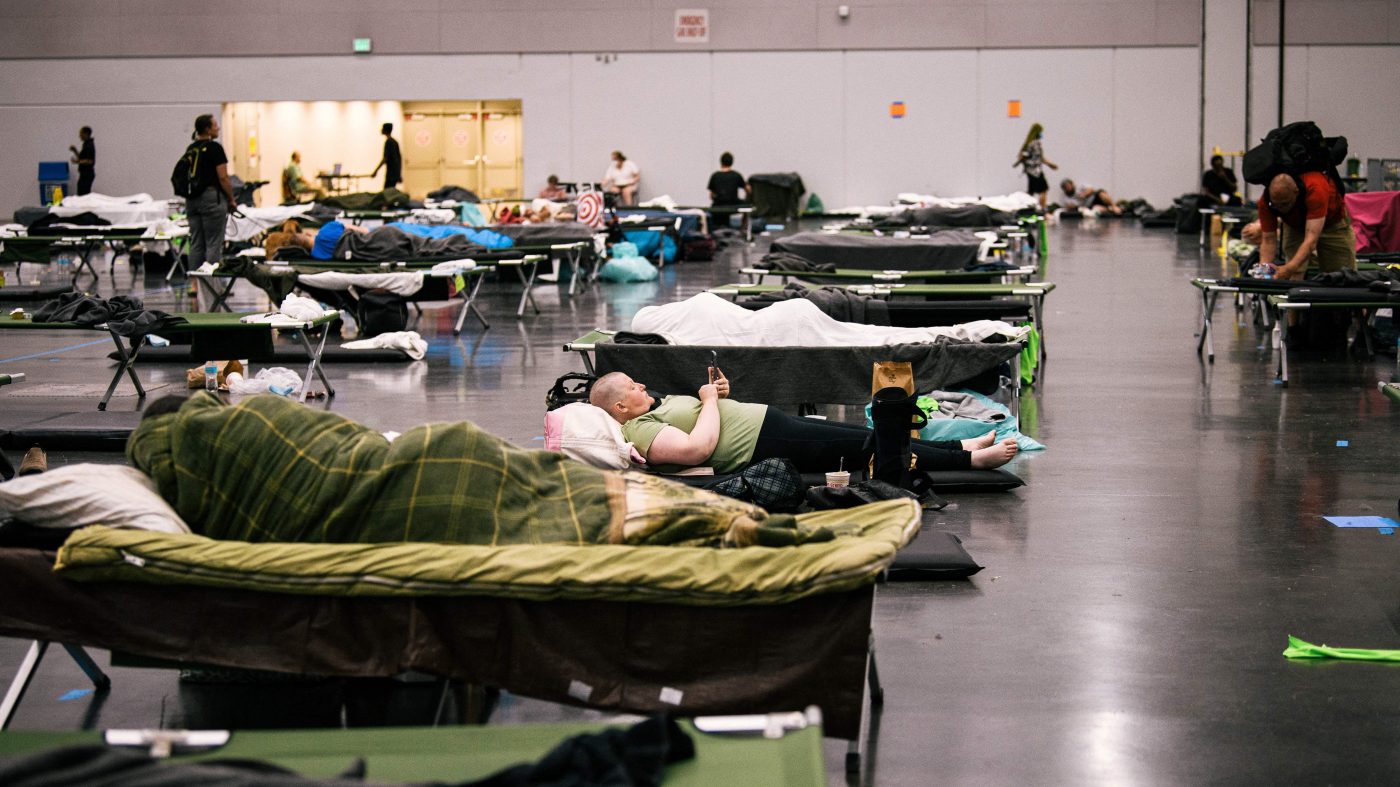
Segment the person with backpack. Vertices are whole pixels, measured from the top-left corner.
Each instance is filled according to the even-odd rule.
[[[1275,278],[1302,280],[1309,264],[1314,261],[1319,269],[1325,272],[1356,268],[1356,241],[1340,188],[1326,172],[1308,171],[1299,174],[1281,173],[1274,176],[1258,202],[1261,229],[1260,262],[1277,265]],[[1276,264],[1281,246],[1285,262]]]
[[[221,144],[217,141],[221,128],[211,114],[196,117],[194,139],[177,165],[172,180],[176,193],[186,198],[186,213],[190,229],[189,240],[189,269],[193,270],[207,261],[216,262],[221,261],[229,213],[236,213],[237,207],[227,169],[227,156]]]

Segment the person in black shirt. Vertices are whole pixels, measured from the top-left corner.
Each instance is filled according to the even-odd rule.
[[[222,258],[228,215],[235,212],[237,208],[227,170],[228,159],[222,146],[216,140],[220,132],[219,124],[210,114],[197,116],[195,123],[195,140],[190,147],[198,147],[191,185],[191,194],[186,197],[186,213],[189,226],[189,269],[196,269],[206,261],[218,263]]]
[[[69,148],[73,155],[71,161],[77,165],[78,177],[76,194],[85,195],[91,192],[95,174],[95,148],[90,127],[83,126],[79,133],[82,144],[81,149],[73,145]]]
[[[397,141],[393,139],[391,135],[393,128],[393,123],[383,123],[381,131],[385,138],[382,158],[369,176],[374,177],[382,166],[385,170],[384,191],[393,188],[402,181],[402,162],[400,149]]]
[[[1224,158],[1220,155],[1213,155],[1210,160],[1211,168],[1203,173],[1201,193],[1207,199],[1206,204],[1220,204],[1237,206],[1242,204],[1242,200],[1238,192],[1238,182],[1234,171],[1224,166]]]
[[[712,206],[730,206],[744,204],[739,197],[739,191],[744,190],[747,198],[748,186],[743,176],[732,169],[734,159],[732,153],[725,151],[720,158],[720,169],[710,176],[707,187],[711,198]]]

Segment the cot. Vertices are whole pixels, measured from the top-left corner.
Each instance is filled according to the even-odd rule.
[[[879,361],[910,361],[918,390],[940,390],[1018,358],[1025,344],[1019,342],[997,343],[952,341],[860,347],[751,347],[684,345],[616,344],[612,332],[597,328],[564,345],[564,351],[578,353],[588,373],[599,375],[619,370],[645,383],[653,393],[695,395],[713,353],[736,391],[747,401],[807,408],[816,404],[864,405],[869,402],[872,363]],[[1013,412],[1018,409],[1020,374],[1012,373]]]
[[[1381,392],[1393,401],[1400,402],[1400,381],[1390,382],[1380,381],[1377,386]]]
[[[777,278],[784,283],[791,279],[819,282],[851,282],[875,285],[893,282],[909,282],[933,284],[972,283],[1012,283],[1026,280],[1037,273],[1037,268],[1029,266],[1020,266],[998,270],[878,270],[838,268],[833,271],[799,271],[753,267],[740,268],[739,273],[749,278],[747,284],[762,284],[767,277]]]
[[[323,544],[215,542],[202,538],[87,527],[71,536],[57,555],[34,548],[0,547],[0,635],[34,640],[0,708],[0,722],[7,723],[50,642],[62,643],[99,687],[108,679],[81,648],[96,647],[146,659],[307,675],[356,677],[389,676],[410,670],[553,701],[617,711],[691,714],[760,712],[779,707],[821,706],[828,735],[849,740],[857,758],[869,726],[868,707],[881,701],[871,637],[874,580],[918,529],[922,514],[914,501],[900,500],[840,511],[801,515],[802,526],[856,527],[864,535],[795,547],[720,550],[704,547],[559,546],[481,546],[425,543]]]
[[[1045,357],[1044,299],[1056,287],[1051,282],[1030,282],[1019,284],[973,283],[961,284],[941,284],[889,282],[868,285],[847,285],[846,289],[858,294],[886,298],[910,298],[960,300],[987,300],[997,298],[1010,298],[1023,299],[1032,305],[1032,323],[1041,337],[1040,352],[1042,361]],[[711,293],[734,300],[740,297],[757,295],[782,289],[775,285],[738,283],[708,289]]]
[[[454,325],[453,335],[459,335],[469,312],[487,329],[491,326],[474,303],[487,274],[496,271],[496,265],[476,265],[474,261],[464,260],[460,266],[453,268],[444,267],[434,270],[440,263],[401,262],[379,263],[356,263],[349,261],[318,261],[289,263],[277,261],[266,263],[274,269],[291,270],[304,274],[331,272],[344,273],[377,273],[422,272],[427,278],[423,288],[407,299],[421,315],[420,302],[461,300],[461,304]],[[204,290],[210,297],[209,311],[232,311],[227,300],[233,288],[245,275],[217,269],[211,272],[191,271],[190,278],[206,281],[208,285]],[[520,266],[536,264],[542,257],[521,258]]]
[[[93,253],[105,247],[142,242],[158,242],[171,243],[187,236],[187,232],[158,232],[147,229],[89,227],[55,228],[53,234],[12,236],[0,239],[5,251],[0,252],[0,263],[15,262],[17,278],[24,263],[48,264],[54,251],[75,251],[78,263],[73,266],[72,279],[75,283],[85,270],[95,280],[98,275],[92,263]],[[115,254],[109,268],[109,275],[115,268]]]
[[[1290,312],[1343,309],[1348,311],[1361,312],[1382,308],[1400,308],[1400,294],[1375,291],[1363,288],[1345,287],[1305,287],[1292,288],[1286,292],[1267,296],[1268,305],[1274,312],[1272,343],[1278,350],[1276,381],[1285,388],[1289,384],[1287,319],[1285,315]],[[1369,333],[1363,321],[1355,341],[1364,343],[1368,355],[1374,355]],[[1400,381],[1400,353],[1398,353],[1393,380]]]
[[[272,332],[278,330],[290,332],[300,341],[309,358],[300,396],[302,402],[308,396],[313,375],[319,378],[328,396],[334,396],[335,391],[325,375],[321,365],[321,357],[329,332],[322,329],[319,341],[313,345],[308,334],[318,328],[323,328],[338,317],[338,312],[328,311],[316,319],[302,320],[260,313],[178,313],[171,315],[185,320],[185,324],[160,329],[161,334],[190,334],[196,338],[203,336],[233,344],[249,340],[270,340]],[[144,335],[131,336],[125,340],[105,323],[88,326],[65,322],[35,322],[30,319],[17,320],[0,320],[0,330],[62,331],[83,330],[106,331],[115,343],[119,365],[98,404],[97,410],[104,410],[124,374],[129,377],[139,397],[145,398],[146,393],[135,368],[145,339]],[[244,318],[266,317],[266,322],[243,322]],[[224,357],[244,357],[234,352]]]
[[[367,779],[377,784],[415,782],[450,784],[479,779],[516,764],[539,761],[549,749],[570,737],[618,726],[620,722],[575,722],[505,726],[475,726],[325,730],[238,731],[216,748],[187,747],[195,738],[178,733],[170,764],[194,763],[209,759],[266,761],[312,778],[333,778],[357,760],[364,760]],[[680,787],[722,784],[732,787],[768,787],[775,785],[822,787],[827,784],[822,753],[822,718],[817,708],[803,712],[707,717],[677,722],[695,745],[695,758],[667,766],[661,787]],[[132,730],[107,733],[15,731],[0,736],[0,757],[13,757],[63,747],[101,744],[113,734],[150,734]],[[712,734],[703,730],[751,729],[760,728],[748,734]],[[774,738],[763,734],[771,726]]]
[[[975,262],[983,242],[976,234],[965,230],[943,230],[926,235],[901,238],[844,233],[803,232],[773,240],[770,251],[791,253],[816,263],[830,263],[840,267],[879,271],[892,268],[912,270],[961,270]]]

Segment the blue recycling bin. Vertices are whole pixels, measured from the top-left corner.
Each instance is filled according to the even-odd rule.
[[[38,180],[41,205],[51,205],[54,187],[61,188],[65,196],[71,194],[69,162],[65,161],[38,162]]]

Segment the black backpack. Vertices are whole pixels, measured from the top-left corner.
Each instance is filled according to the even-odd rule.
[[[1345,137],[1324,137],[1319,127],[1313,121],[1302,121],[1280,127],[1269,132],[1260,144],[1245,153],[1242,169],[1245,181],[1252,184],[1267,186],[1274,177],[1280,174],[1300,175],[1305,172],[1328,172],[1340,185],[1340,177],[1334,168],[1347,157],[1347,141]]]
[[[380,289],[373,289],[359,293],[356,318],[361,337],[369,337],[406,330],[408,322],[408,310],[406,301],[402,296]]]
[[[570,403],[579,402],[588,402],[592,385],[597,379],[594,375],[581,373],[568,373],[558,378],[555,383],[546,394],[546,409],[551,411]]]
[[[190,144],[177,162],[172,172],[171,181],[173,191],[176,196],[190,198],[197,196],[204,191],[205,185],[199,182],[199,158],[204,150],[204,145],[200,140]]]

